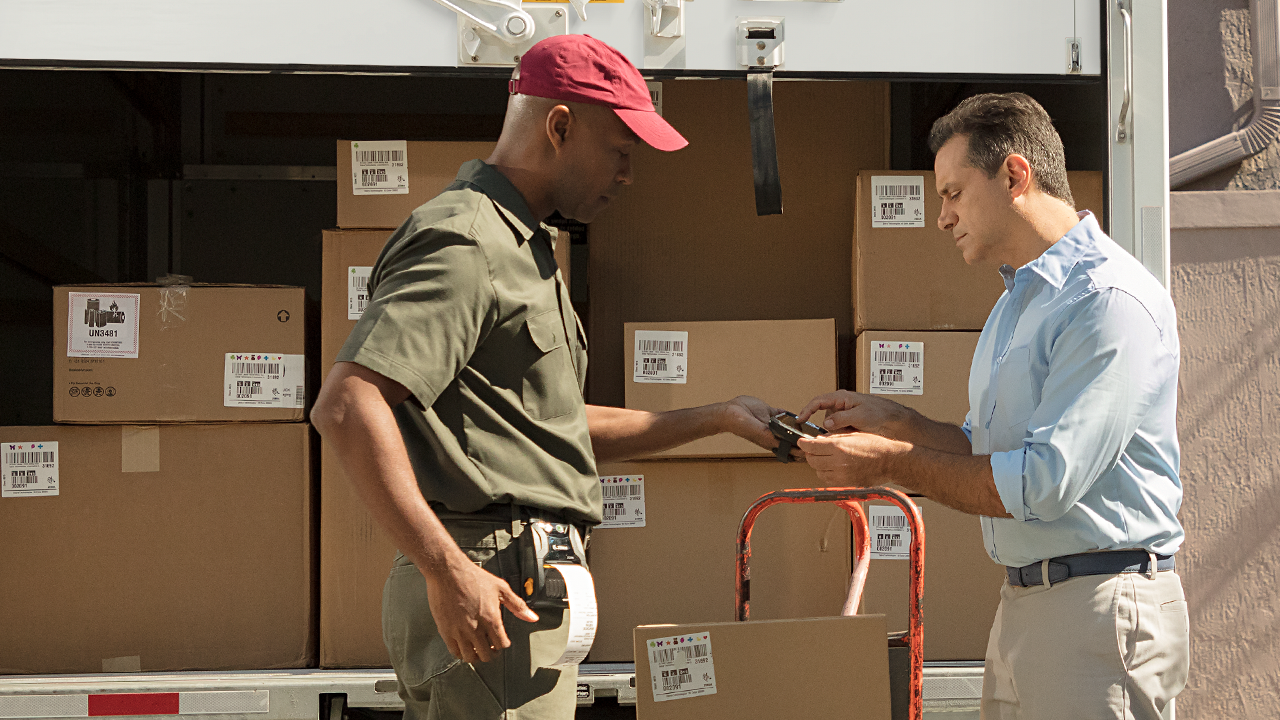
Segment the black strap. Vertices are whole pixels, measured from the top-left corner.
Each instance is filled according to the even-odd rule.
[[[1123,573],[1149,573],[1153,555],[1141,550],[1126,550],[1078,554],[1054,558],[1048,561],[1049,585],[1071,578],[1089,575],[1111,575]],[[1040,586],[1044,584],[1044,563],[1035,563],[1022,567],[1006,567],[1010,585],[1022,587]],[[1173,556],[1154,555],[1157,572],[1177,569]]]
[[[753,168],[757,216],[782,215],[783,210],[776,144],[772,96],[773,68],[753,68],[748,71],[748,98]]]

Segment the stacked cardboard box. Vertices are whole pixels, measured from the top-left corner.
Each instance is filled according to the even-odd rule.
[[[311,429],[303,421],[306,403],[303,291],[300,287],[138,284],[55,287],[54,410],[57,427],[0,427],[0,539],[7,575],[27,581],[0,583],[0,603],[23,610],[0,617],[0,674],[305,668],[315,663]]]
[[[863,171],[858,176],[856,230],[854,238],[852,299],[857,345],[853,387],[859,392],[880,395],[914,409],[935,420],[962,425],[969,410],[968,381],[979,332],[1005,285],[994,268],[967,266],[949,231],[937,227],[941,206],[932,172]],[[925,660],[983,660],[1004,574],[1002,567],[992,562],[984,550],[980,520],[919,497],[926,533],[925,608],[926,627]],[[874,559],[864,592],[863,611],[886,614],[891,629],[906,629],[908,562],[898,553],[891,559]],[[1102,212],[1101,173],[1068,172],[1077,208]]]

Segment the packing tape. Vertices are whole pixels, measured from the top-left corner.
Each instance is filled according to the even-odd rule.
[[[121,426],[121,472],[158,472],[160,468],[160,439],[158,426],[126,426]]]
[[[102,672],[107,673],[136,673],[141,672],[141,667],[140,656],[135,655],[133,656],[125,656],[113,658],[104,658],[102,661]]]
[[[589,652],[593,644],[597,626],[598,612],[593,580],[588,569],[579,565],[557,564],[553,566],[559,571],[565,580],[569,605],[569,635],[565,650],[561,655],[550,667],[565,667],[579,665]]]

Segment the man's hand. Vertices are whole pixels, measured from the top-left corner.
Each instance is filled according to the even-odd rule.
[[[913,448],[910,444],[871,433],[857,432],[844,432],[822,436],[814,439],[801,438],[798,444],[805,454],[807,463],[814,469],[823,486],[832,487],[870,487],[898,481],[890,476],[891,462],[895,456],[904,454]]]
[[[427,586],[430,609],[438,630],[452,656],[469,663],[488,662],[502,649],[510,647],[511,643],[504,629],[501,608],[506,607],[519,621],[536,622],[539,618],[511,588],[508,583],[471,562],[464,554],[460,560],[451,561],[446,569],[438,573],[423,573]]]
[[[743,395],[723,403],[725,430],[750,441],[772,452],[780,443],[769,428],[770,419],[782,411],[757,398]],[[794,459],[803,460],[804,456],[800,450],[793,448],[791,454]]]
[[[821,409],[827,412],[823,425],[829,432],[839,432],[843,430],[854,430],[896,439],[904,439],[917,413],[896,402],[880,397],[843,390],[839,390],[814,398],[797,414],[799,421],[804,422]]]

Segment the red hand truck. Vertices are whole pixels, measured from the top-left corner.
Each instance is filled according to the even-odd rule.
[[[909,649],[910,664],[908,717],[912,720],[923,720],[923,630],[922,607],[925,533],[918,507],[902,492],[886,487],[870,488],[827,488],[778,490],[761,496],[745,513],[738,530],[735,592],[737,621],[748,621],[750,608],[750,582],[751,534],[758,515],[769,506],[786,503],[833,503],[845,509],[852,524],[854,536],[854,565],[847,598],[841,614],[846,617],[856,614],[869,566],[870,552],[870,535],[863,503],[870,500],[888,501],[903,510],[911,531],[909,582],[909,624],[907,633],[903,640]]]

